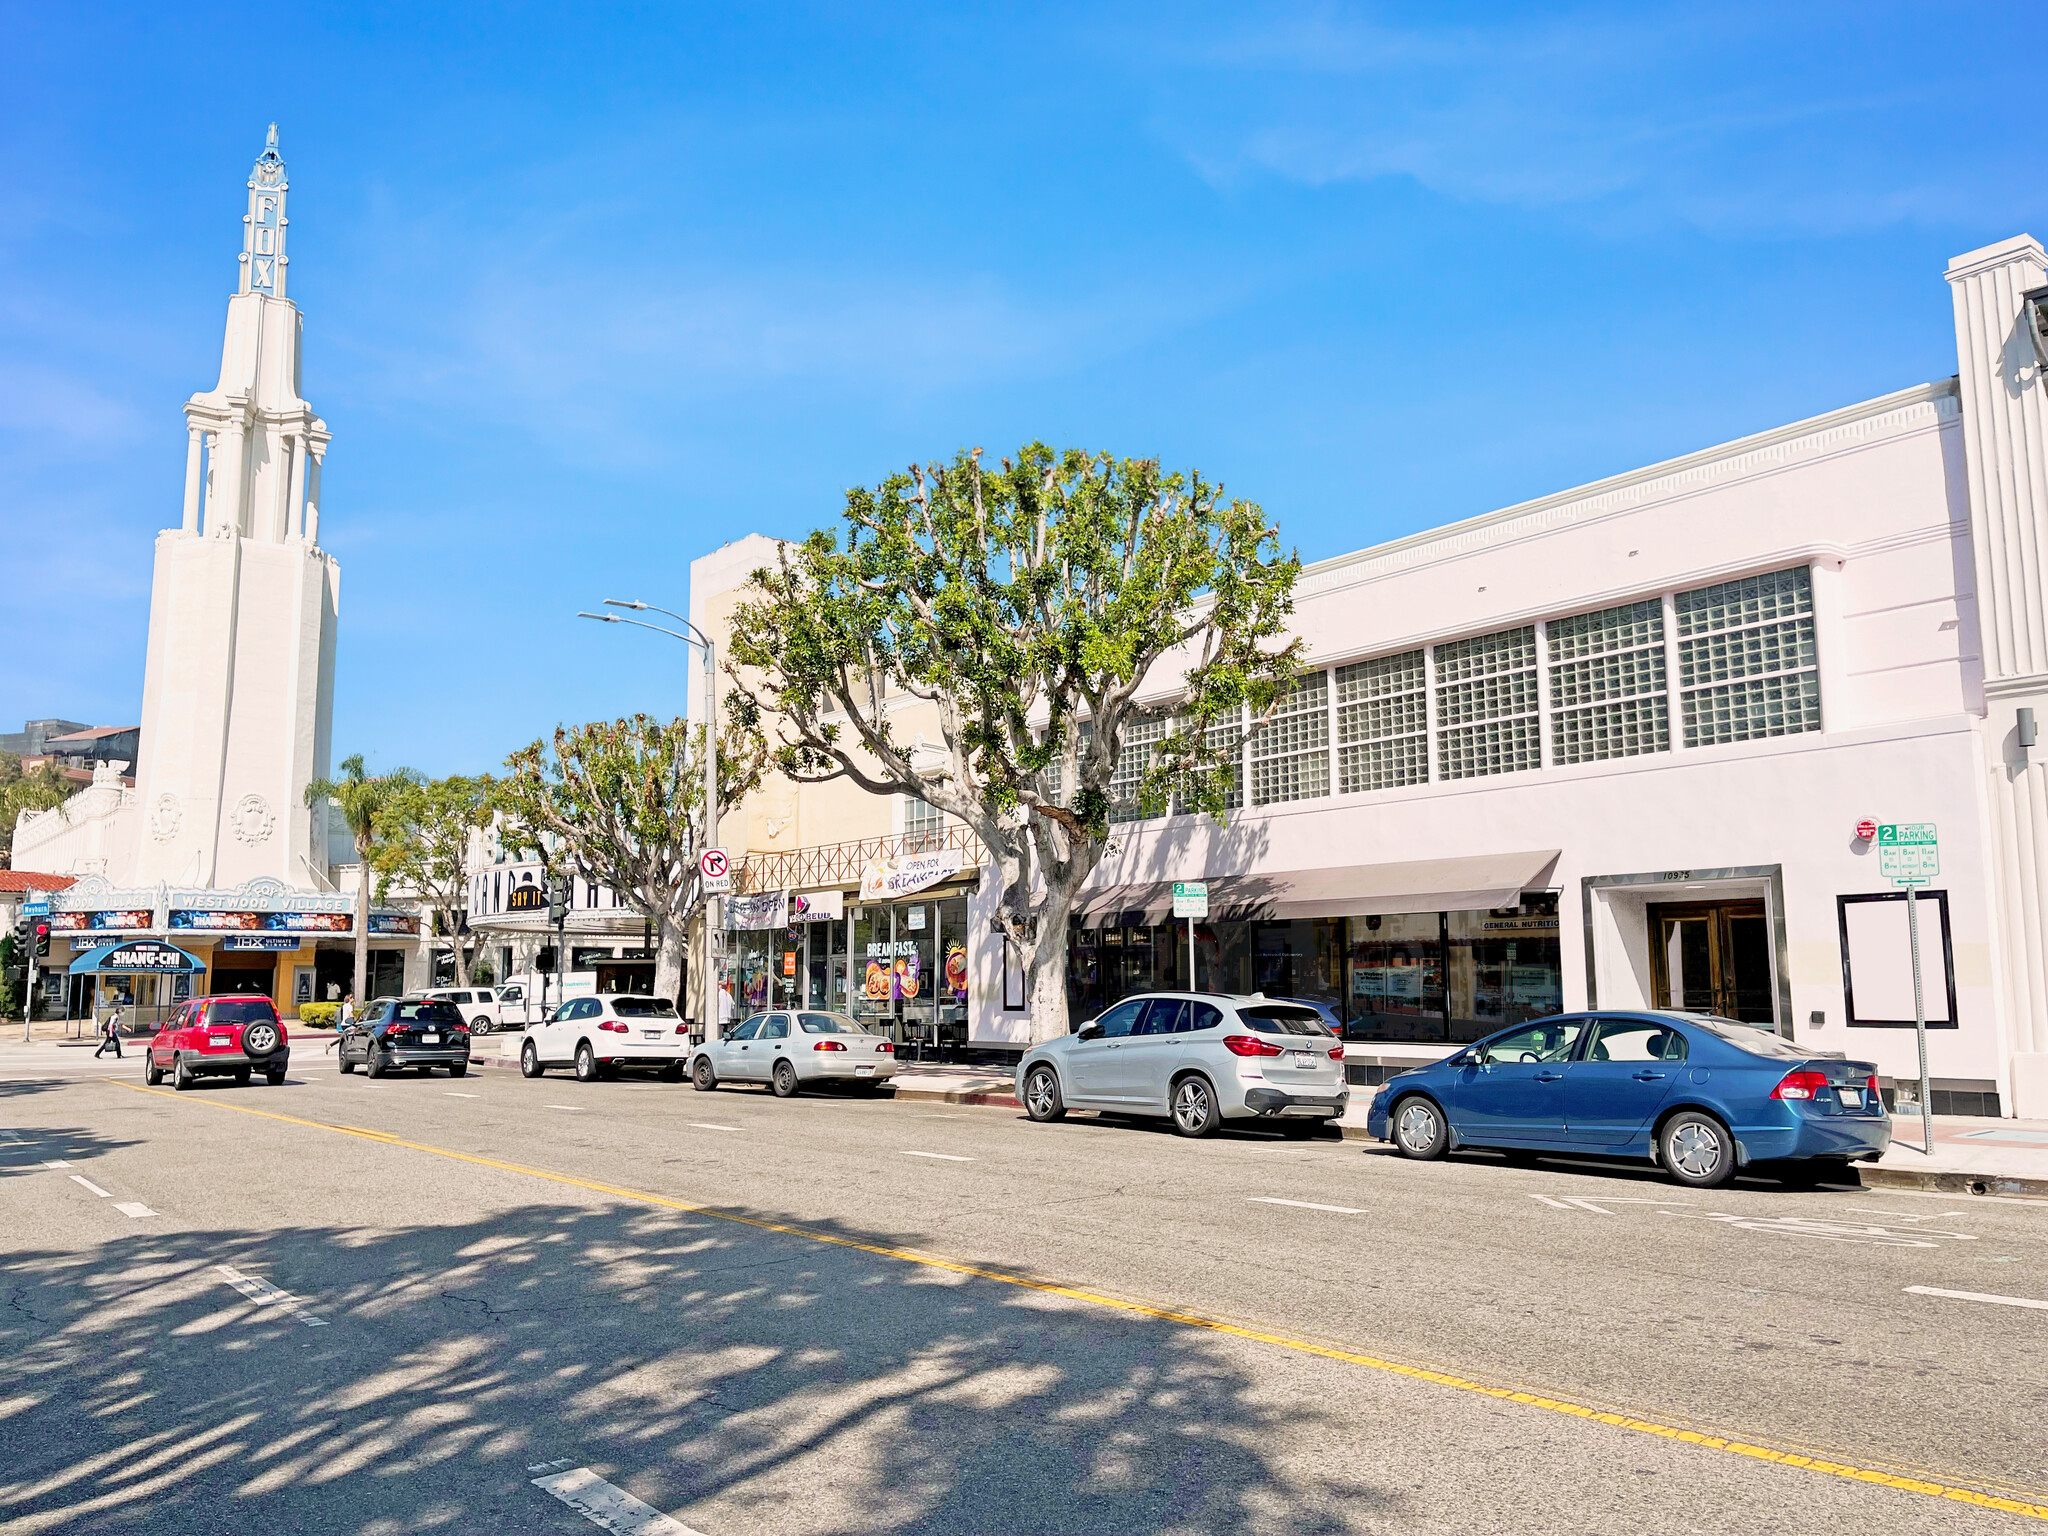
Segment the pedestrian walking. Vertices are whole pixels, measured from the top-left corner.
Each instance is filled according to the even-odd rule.
[[[110,1047],[118,1060],[123,1056],[119,1029],[121,1018],[121,1008],[117,1005],[103,1022],[101,1029],[102,1040],[96,1051],[94,1059],[99,1059]]]

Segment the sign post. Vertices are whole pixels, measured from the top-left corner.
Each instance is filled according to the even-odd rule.
[[[1920,1108],[1923,1125],[1923,1151],[1932,1155],[1931,1103],[1922,974],[1917,927],[1916,890],[1940,873],[1936,825],[1926,824],[1881,824],[1876,828],[1880,876],[1905,889],[1909,945],[1913,982],[1915,1023],[1918,1051]]]
[[[1189,967],[1188,986],[1190,991],[1196,990],[1196,956],[1193,926],[1195,919],[1208,917],[1208,896],[1206,882],[1202,881],[1174,882],[1173,889],[1173,916],[1186,919]]]

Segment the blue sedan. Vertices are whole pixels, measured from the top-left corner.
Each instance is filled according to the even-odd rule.
[[[1434,1159],[1457,1147],[1650,1159],[1683,1184],[1704,1188],[1722,1184],[1749,1163],[1775,1162],[1789,1182],[1813,1182],[1858,1160],[1875,1161],[1889,1147],[1890,1127],[1873,1064],[1815,1053],[1766,1030],[1718,1017],[1672,1011],[1558,1015],[1518,1026],[1471,1045],[1442,1061],[1398,1074],[1379,1089],[1369,1111],[1368,1132],[1414,1159]]]

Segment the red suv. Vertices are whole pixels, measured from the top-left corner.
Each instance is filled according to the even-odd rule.
[[[271,1000],[260,996],[224,996],[194,999],[179,1006],[149,1043],[145,1057],[145,1080],[154,1087],[170,1074],[175,1088],[183,1091],[204,1075],[232,1075],[239,1084],[248,1084],[254,1072],[261,1071],[272,1086],[284,1083],[290,1056],[287,1034]]]

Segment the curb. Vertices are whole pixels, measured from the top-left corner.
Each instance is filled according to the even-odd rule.
[[[1021,1107],[1014,1094],[1000,1091],[977,1091],[906,1089],[898,1087],[894,1090],[893,1101],[901,1103],[936,1103],[1000,1107],[1016,1109]]]
[[[2048,1179],[1998,1174],[1895,1168],[1860,1165],[1856,1170],[1864,1187],[1920,1190],[1959,1195],[1995,1196],[2048,1197]]]

